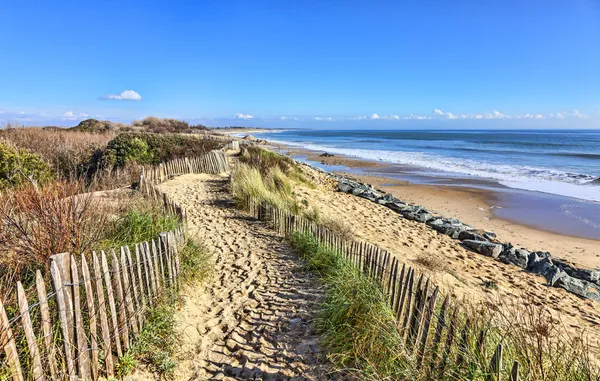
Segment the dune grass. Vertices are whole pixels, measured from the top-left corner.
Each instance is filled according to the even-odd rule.
[[[549,313],[523,301],[525,306],[509,308],[499,303],[488,302],[482,305],[465,301],[451,303],[447,311],[453,311],[460,304],[460,312],[456,317],[460,331],[448,356],[444,356],[440,348],[426,347],[423,365],[420,366],[412,347],[407,346],[406,335],[399,327],[386,297],[377,282],[355,269],[339,252],[320,244],[313,235],[295,232],[289,240],[303,261],[305,268],[318,274],[326,285],[326,295],[318,314],[317,326],[328,358],[335,367],[349,377],[364,380],[486,380],[491,378],[489,362],[498,344],[504,344],[503,374],[508,380],[508,374],[515,360],[521,365],[520,374],[522,380],[589,381],[600,379],[600,374],[592,356],[593,350],[581,336],[568,337],[563,334],[557,321]],[[468,319],[470,327],[466,336],[462,328]],[[458,344],[459,337],[467,337],[465,343]],[[480,336],[483,332],[487,339],[481,343]]]

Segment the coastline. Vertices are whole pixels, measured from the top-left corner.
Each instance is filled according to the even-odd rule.
[[[327,170],[374,186],[411,203],[418,204],[447,217],[454,217],[477,228],[497,233],[499,239],[533,250],[547,251],[573,264],[593,269],[600,267],[600,240],[559,233],[497,215],[500,190],[486,189],[486,181],[473,181],[482,184],[465,185],[461,180],[461,185],[437,184],[421,184],[393,177],[394,169],[388,164],[337,155],[332,157],[320,157],[321,153],[295,147],[287,147],[277,144],[264,147],[281,151],[286,151],[288,155],[311,164],[317,164]]]

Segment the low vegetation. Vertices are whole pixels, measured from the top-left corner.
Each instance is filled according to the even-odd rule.
[[[53,179],[54,175],[48,164],[39,157],[25,149],[20,149],[7,142],[0,141],[0,190],[21,185],[25,183],[36,185],[44,185]]]
[[[187,156],[198,156],[219,148],[224,144],[221,141],[208,138],[204,138],[192,136],[176,135],[161,135],[149,133],[122,133],[109,142],[99,158],[98,166],[104,168],[123,167],[130,163],[141,164],[158,164],[165,161]]]
[[[239,205],[244,207],[248,198],[261,202],[267,202],[296,215],[302,215],[313,220],[319,219],[319,212],[311,207],[308,200],[298,201],[293,188],[298,185],[313,186],[303,175],[301,170],[292,159],[255,146],[249,146],[240,157],[241,163],[233,173],[232,188],[233,193]]]
[[[418,359],[407,339],[407,333],[401,330],[385,296],[377,282],[357,270],[338,252],[319,243],[314,236],[296,232],[291,237],[291,243],[302,259],[306,269],[317,273],[326,285],[326,296],[318,316],[318,328],[321,334],[321,342],[328,354],[330,361],[341,371],[361,379],[386,380],[487,380],[491,377],[489,361],[498,343],[504,345],[504,374],[507,380],[514,359],[521,364],[520,376],[526,380],[598,380],[600,376],[594,360],[590,356],[592,349],[581,336],[573,337],[566,336],[558,321],[547,311],[528,303],[510,308],[497,301],[479,305],[464,301],[460,303],[460,312],[456,317],[459,327],[463,327],[468,320],[469,330],[456,333],[457,344],[447,357],[442,355],[441,348],[426,347],[423,364],[419,364]],[[454,311],[459,305],[455,304],[447,310]],[[485,341],[480,340],[483,334]]]

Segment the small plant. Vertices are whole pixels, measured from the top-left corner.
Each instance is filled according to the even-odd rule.
[[[436,257],[435,255],[427,253],[422,253],[415,259],[415,263],[428,270],[432,272],[441,272],[445,271],[447,266],[444,263],[442,257]]]
[[[483,280],[482,285],[484,288],[494,290],[498,290],[498,285],[496,281],[494,280]]]
[[[328,229],[334,234],[346,241],[350,241],[354,240],[355,236],[355,230],[353,226],[349,223],[345,221],[338,218],[328,217],[322,220],[321,224]]]

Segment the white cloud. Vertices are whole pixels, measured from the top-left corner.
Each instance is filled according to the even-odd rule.
[[[578,109],[574,109],[572,115],[578,118],[582,119],[586,119],[589,117],[586,115],[581,113]]]
[[[86,118],[90,115],[84,113],[80,113],[79,116],[85,118]]]
[[[399,120],[401,118],[397,115],[391,115],[390,114],[389,119]]]
[[[253,119],[254,117],[253,115],[240,113],[236,113],[234,117],[234,118],[239,119],[245,119],[243,120]]]
[[[408,120],[418,120],[431,119],[431,117],[427,116],[423,116],[411,114],[410,115],[403,118],[403,119]]]
[[[332,117],[314,117],[314,120],[321,121],[333,121],[336,120]]]
[[[377,113],[373,113],[370,117],[370,119],[380,119],[380,117]]]
[[[26,113],[24,111],[20,111],[19,113],[20,115],[24,115]]]
[[[73,111],[66,111],[63,116],[63,120],[72,120],[76,119],[76,117]]]
[[[135,91],[133,90],[126,90],[118,94],[110,94],[106,96],[101,98],[103,100],[133,100],[138,101],[142,99],[141,95]]]
[[[448,112],[444,112],[441,110],[436,108],[433,112],[436,115],[441,116],[447,119],[458,119],[458,118],[455,114]]]
[[[288,119],[286,116],[284,116],[280,117],[281,120],[284,121]]]

